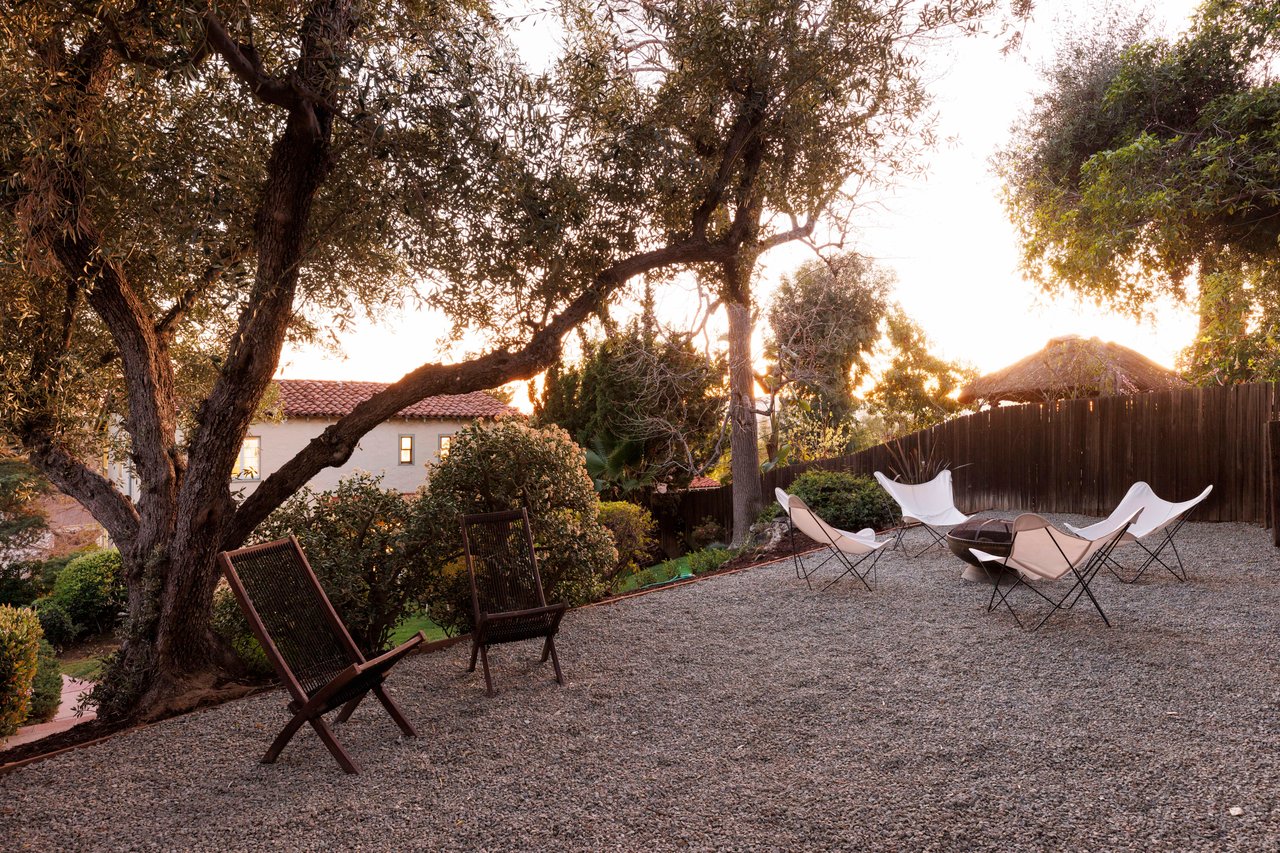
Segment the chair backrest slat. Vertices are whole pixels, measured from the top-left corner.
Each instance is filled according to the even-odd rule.
[[[223,569],[253,628],[283,680],[309,697],[349,666],[360,661],[360,656],[295,540],[290,538],[221,554]]]
[[[527,511],[521,510],[465,515],[461,519],[467,563],[472,587],[473,604],[477,614],[510,612],[545,607],[546,601],[537,564]]]

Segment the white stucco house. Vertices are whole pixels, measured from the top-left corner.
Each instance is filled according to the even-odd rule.
[[[407,408],[365,435],[344,467],[321,470],[307,485],[317,491],[335,488],[339,481],[359,471],[382,475],[384,487],[412,493],[427,481],[428,467],[447,453],[449,440],[455,432],[477,420],[516,414],[516,410],[481,391],[468,394],[429,397]],[[233,473],[232,490],[247,495],[328,426],[353,409],[359,403],[386,387],[386,383],[324,380],[278,380],[278,418],[252,424],[247,433]],[[129,497],[135,496],[139,486],[128,470],[113,465],[115,478]]]

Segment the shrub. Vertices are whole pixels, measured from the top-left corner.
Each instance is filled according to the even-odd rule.
[[[604,592],[603,580],[619,560],[609,530],[599,521],[599,503],[586,469],[584,452],[560,427],[532,428],[514,419],[485,424],[477,423],[456,434],[447,457],[433,470],[427,493],[413,506],[414,518],[410,540],[421,561],[433,564],[439,584],[431,600],[431,618],[449,632],[470,630],[471,608],[465,568],[458,569],[461,550],[458,514],[513,509],[525,505],[529,511],[534,539],[539,549],[539,565],[549,601],[562,600],[574,605],[596,599]]]
[[[24,561],[0,565],[0,605],[19,607],[29,607],[39,595],[32,575],[38,564]]]
[[[657,526],[652,514],[646,509],[635,504],[620,501],[599,503],[599,521],[609,530],[619,557],[607,578],[610,582],[633,574],[652,562],[652,554],[657,545],[655,534]]]
[[[251,674],[258,677],[266,677],[275,673],[261,645],[253,634],[248,622],[234,594],[225,581],[221,581],[215,589],[213,598],[212,625],[215,632],[227,642]]]
[[[0,738],[9,736],[26,720],[30,706],[33,683],[37,672],[40,640],[40,624],[33,611],[25,608],[16,608],[0,605]]]
[[[896,524],[900,517],[897,503],[871,478],[848,473],[819,470],[810,470],[800,475],[790,486],[789,493],[797,495],[826,522],[836,528],[855,531],[867,527],[881,530]]]
[[[724,543],[727,532],[722,524],[712,518],[708,517],[703,519],[702,523],[694,527],[690,533],[691,546],[695,550],[702,550],[714,543]]]
[[[49,598],[65,609],[72,621],[81,626],[85,632],[98,633],[114,628],[127,605],[127,595],[120,556],[117,550],[101,550],[80,556],[70,561],[58,575]]]
[[[40,639],[38,644],[37,667],[32,689],[32,695],[27,717],[23,724],[28,725],[45,722],[53,718],[60,707],[63,681],[58,661],[54,649],[46,639]]]
[[[691,572],[696,575],[713,571],[732,558],[733,553],[724,547],[716,548],[712,547],[689,553],[688,558],[688,564]]]
[[[39,599],[35,604],[34,609],[46,640],[59,649],[65,648],[75,641],[83,632],[82,627],[76,624],[62,605],[51,599]]]
[[[0,565],[0,604],[8,604],[14,606],[30,606],[38,599],[48,594],[52,589],[58,575],[73,559],[82,556],[84,552],[74,552],[44,560],[22,561]]]
[[[399,492],[381,487],[381,478],[362,472],[339,482],[337,489],[316,493],[304,490],[281,506],[254,532],[260,542],[295,534],[326,592],[361,651],[370,656],[385,650],[392,631],[431,586],[431,569],[421,560],[412,559],[406,549],[405,528],[413,506]]]

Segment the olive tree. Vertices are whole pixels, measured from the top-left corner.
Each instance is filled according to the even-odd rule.
[[[31,0],[0,7],[0,293],[0,439],[19,445],[43,476],[87,507],[120,548],[130,598],[121,651],[96,694],[101,720],[118,722],[165,713],[197,700],[235,660],[209,625],[218,550],[239,546],[269,514],[321,470],[346,463],[362,435],[406,406],[433,394],[467,392],[530,378],[557,360],[564,335],[598,313],[631,278],[689,267],[727,271],[726,292],[746,306],[748,273],[760,251],[810,234],[847,179],[890,154],[884,144],[919,107],[919,88],[905,42],[983,11],[995,2],[784,2],[566,3],[562,52],[546,73],[528,73],[507,40],[503,22],[483,0],[267,0],[251,3],[114,0],[91,4]],[[424,362],[329,426],[237,503],[229,479],[244,436],[264,398],[286,339],[319,335],[359,312],[419,298],[447,313],[457,334],[476,332],[487,348],[459,362]],[[92,463],[111,440],[141,483],[137,501],[129,499]],[[749,360],[735,343],[730,361],[749,372]],[[738,421],[749,403],[738,378]],[[636,35],[629,16],[655,35]]]

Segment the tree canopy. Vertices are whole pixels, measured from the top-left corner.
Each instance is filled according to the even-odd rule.
[[[34,0],[0,8],[0,295],[7,308],[0,325],[0,428],[53,483],[88,507],[120,547],[130,593],[124,646],[96,695],[104,721],[165,712],[232,660],[209,626],[217,550],[238,546],[267,515],[325,467],[342,465],[367,430],[425,396],[490,388],[534,375],[557,360],[564,335],[600,311],[630,279],[687,267],[732,271],[727,286],[737,301],[760,251],[810,235],[818,219],[832,212],[849,180],[907,155],[909,132],[924,103],[914,52],[922,37],[978,19],[996,0],[958,0],[940,5],[894,0],[564,3],[564,48],[547,73],[529,73],[508,41],[505,23],[485,2],[302,0],[234,4],[128,0],[86,5]],[[423,363],[328,427],[238,504],[228,482],[243,438],[262,403],[287,338],[321,336],[358,313],[417,298],[445,311],[458,333],[478,333],[489,348],[457,363]],[[141,484],[132,502],[90,462],[112,436]]]
[[[774,365],[764,382],[771,391],[806,400],[809,406],[836,420],[844,420],[854,407],[853,392],[868,368],[868,360],[880,335],[895,277],[890,270],[856,254],[847,254],[807,262],[781,281],[768,311],[769,333],[765,350]]]
[[[1199,283],[1200,336],[1184,359],[1191,374],[1202,381],[1237,381],[1280,376],[1280,271],[1280,87],[1273,70],[1280,42],[1280,6],[1236,0],[1206,0],[1187,33],[1174,41],[1141,37],[1141,26],[1111,21],[1100,31],[1067,44],[1049,71],[1049,88],[1015,130],[1014,142],[998,157],[1009,211],[1022,233],[1025,269],[1047,289],[1068,288],[1139,313],[1159,294],[1187,297],[1185,282],[1193,275]]]

